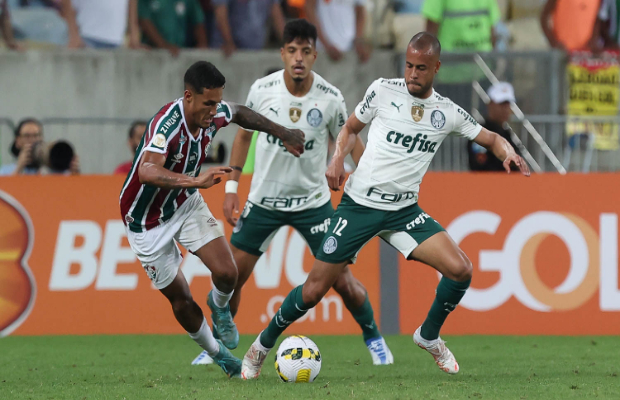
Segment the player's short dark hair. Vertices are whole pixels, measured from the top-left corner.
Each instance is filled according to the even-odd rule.
[[[190,66],[186,72],[184,78],[184,83],[196,92],[198,93],[202,93],[204,89],[212,89],[225,87],[225,78],[221,72],[211,63],[206,61],[199,61]]]
[[[412,37],[408,45],[409,46],[417,50],[425,50],[430,48],[434,55],[435,54],[440,55],[441,51],[441,45],[439,41],[436,36],[428,32],[420,32]]]
[[[317,31],[316,27],[305,19],[295,19],[288,22],[285,26],[283,34],[283,43],[286,44],[290,43],[297,39],[306,40],[310,41],[314,45],[316,45],[317,37]]]
[[[16,139],[19,136],[24,125],[31,123],[38,125],[42,135],[43,131],[43,126],[41,122],[35,118],[31,117],[28,118],[22,119],[17,126],[14,131],[14,135]],[[16,146],[16,141],[14,141],[11,147],[10,152],[16,157],[18,156],[20,151]]]
[[[142,120],[135,120],[131,125],[129,129],[128,135],[128,139],[132,139],[135,128],[140,125],[145,125],[145,127],[148,123],[146,121]]]

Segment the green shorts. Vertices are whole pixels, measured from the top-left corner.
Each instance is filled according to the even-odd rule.
[[[248,201],[245,206],[242,215],[233,231],[230,243],[237,248],[253,255],[260,256],[265,252],[280,227],[287,225],[291,226],[300,233],[308,245],[313,255],[316,255],[325,234],[328,230],[330,218],[334,213],[331,201],[317,208],[294,212],[285,212],[263,208]]]
[[[442,226],[419,207],[417,203],[408,207],[395,211],[379,210],[356,204],[347,194],[343,194],[342,200],[333,216],[320,248],[316,256],[318,260],[329,263],[355,262],[358,253],[366,243],[376,236],[380,237],[404,255],[407,258],[418,245],[435,234],[445,230]]]

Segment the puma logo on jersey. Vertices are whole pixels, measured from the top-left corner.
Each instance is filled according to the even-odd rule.
[[[399,113],[400,111],[400,106],[401,108],[402,104],[401,105],[397,105],[393,102],[391,102],[391,105],[395,107],[395,109],[396,107]]]
[[[387,135],[387,141],[395,144],[399,144],[405,148],[408,148],[407,153],[411,153],[415,150],[417,144],[417,150],[421,152],[435,153],[435,148],[437,147],[437,143],[429,140],[426,140],[428,136],[421,133],[419,133],[414,137],[397,132],[391,130]]]
[[[278,115],[279,109],[277,109],[277,110],[270,107],[269,110],[273,112],[275,114],[277,115],[275,116],[280,116]]]

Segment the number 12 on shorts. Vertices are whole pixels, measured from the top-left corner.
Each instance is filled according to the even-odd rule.
[[[334,228],[334,234],[338,236],[341,236],[343,229],[347,226],[348,222],[347,220],[342,218],[343,217],[339,217],[339,219],[337,223]]]

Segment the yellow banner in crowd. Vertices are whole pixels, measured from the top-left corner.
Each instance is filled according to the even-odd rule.
[[[614,116],[618,115],[620,89],[620,69],[616,53],[606,53],[601,57],[594,57],[588,53],[579,53],[579,55],[572,58],[567,67],[568,80],[569,84],[568,114],[572,116]],[[567,127],[567,134],[571,136],[577,134],[595,134],[594,148],[598,150],[617,150],[619,141],[618,124],[608,123],[580,122],[568,122]]]

